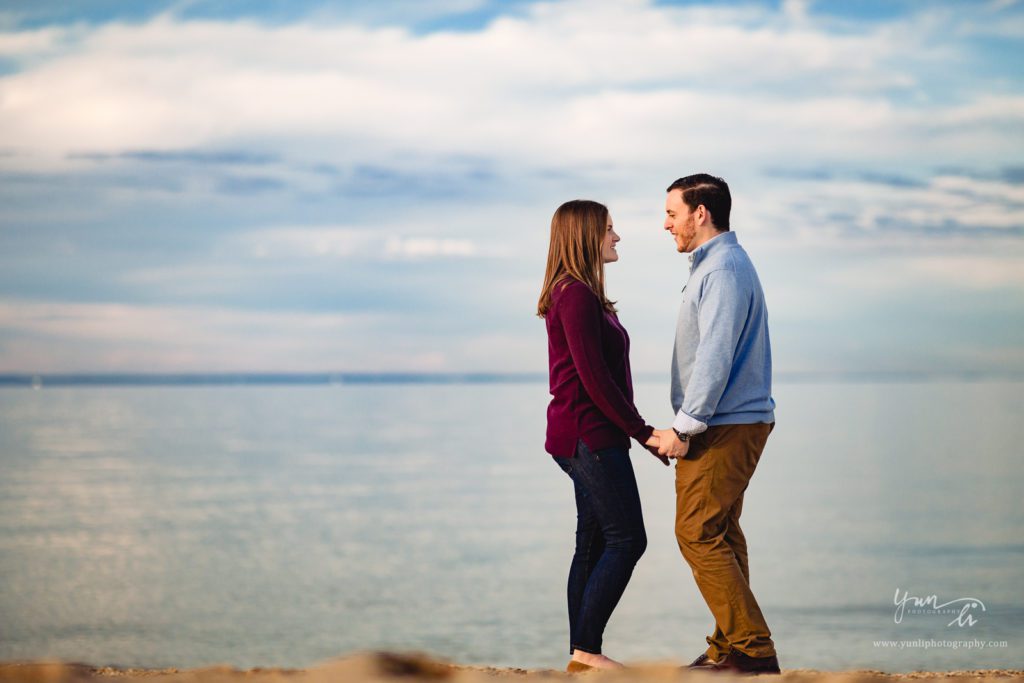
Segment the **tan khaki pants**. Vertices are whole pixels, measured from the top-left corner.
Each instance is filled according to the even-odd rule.
[[[732,648],[752,657],[768,657],[776,654],[770,631],[750,588],[747,547],[739,522],[744,493],[775,423],[710,426],[707,431],[692,438],[688,455],[676,461],[676,484],[677,506],[675,532],[680,549],[691,569],[698,587],[716,622],[715,634],[708,638],[708,656],[716,660],[721,659]]]

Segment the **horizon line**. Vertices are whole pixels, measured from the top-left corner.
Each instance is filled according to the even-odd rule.
[[[541,382],[547,380],[547,373],[507,372],[419,372],[412,371],[382,372],[149,372],[118,371],[111,372],[0,373],[0,387],[28,387],[32,388],[82,386],[209,386],[232,385],[313,385],[369,384],[498,384]],[[947,380],[968,381],[1024,381],[1024,372],[990,371],[947,371],[784,371],[774,373],[773,380],[780,383],[865,382],[927,382]],[[632,375],[635,381],[668,380],[662,373],[644,372]]]

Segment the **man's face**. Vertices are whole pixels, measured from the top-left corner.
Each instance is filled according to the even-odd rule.
[[[694,215],[682,199],[682,190],[677,189],[668,193],[666,200],[666,219],[663,228],[673,235],[678,253],[689,253],[695,249],[696,228]]]

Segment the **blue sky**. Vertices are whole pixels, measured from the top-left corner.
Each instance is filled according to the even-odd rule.
[[[661,228],[665,187],[676,177],[701,170],[723,175],[733,188],[733,227],[759,267],[768,300],[778,372],[1024,372],[1024,23],[1024,4],[1005,0],[973,3],[859,2],[500,2],[449,0],[438,2],[0,2],[0,371],[545,371],[544,326],[533,314],[543,270],[551,212],[566,199],[585,197],[608,203],[621,236],[620,261],[609,268],[609,289],[632,336],[634,369],[658,374],[668,368],[676,308],[688,266]]]

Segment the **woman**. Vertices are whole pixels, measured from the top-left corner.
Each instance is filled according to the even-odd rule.
[[[630,437],[656,450],[658,440],[633,406],[628,335],[617,319],[614,303],[607,298],[604,287],[604,264],[617,261],[616,244],[619,240],[607,208],[596,202],[576,199],[560,206],[552,218],[550,244],[543,289],[538,303],[538,315],[545,319],[549,345],[550,400],[545,449],[573,481],[577,510],[576,546],[569,573],[567,594],[570,631],[570,672],[594,668],[617,668],[623,665],[602,654],[602,635],[609,618],[624,591],[634,567],[647,545],[638,490],[629,455]]]

